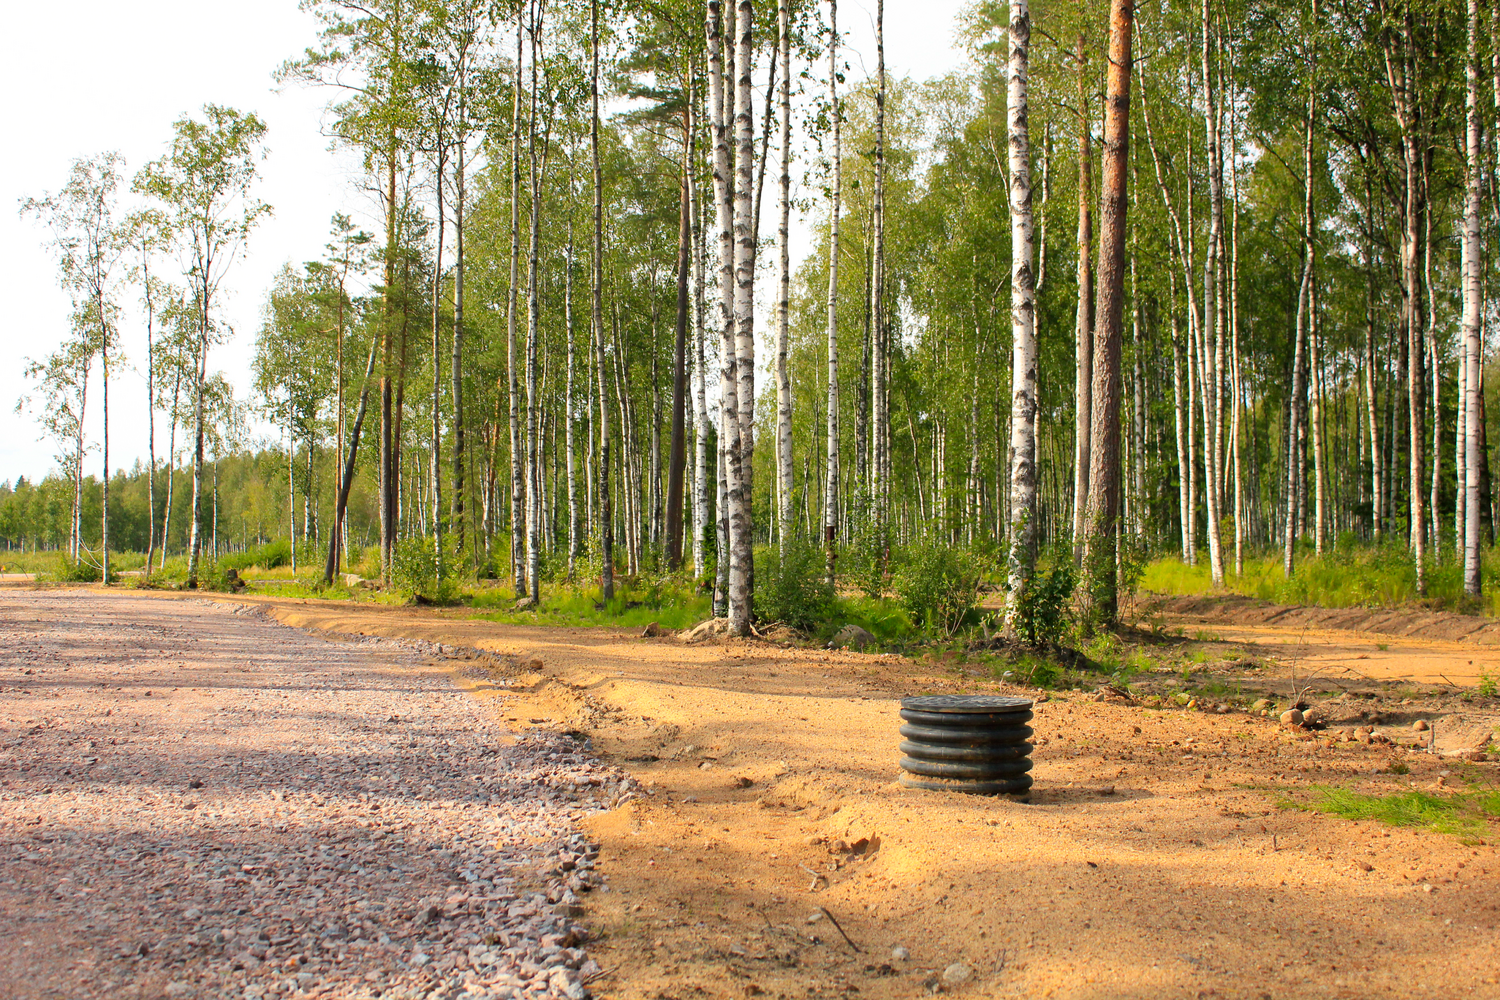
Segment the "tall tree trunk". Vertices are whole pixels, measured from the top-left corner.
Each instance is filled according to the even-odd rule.
[[[154,430],[154,419],[156,411],[154,345],[154,299],[150,281],[149,252],[143,250],[142,269],[147,325],[146,379],[148,418],[148,509],[147,513],[148,545],[143,568],[144,578],[150,578],[157,545],[156,522],[157,511],[156,500],[156,460]]]
[[[572,208],[575,192],[571,171],[569,181],[569,216],[565,257],[564,306],[564,327],[567,344],[564,402],[567,500],[569,516],[568,539],[568,580],[576,579],[577,562],[581,549],[576,443],[575,344],[572,303],[573,293],[574,239]]]
[[[1084,34],[1080,30],[1077,40],[1076,58],[1078,75],[1077,86],[1079,105],[1079,150],[1077,263],[1077,301],[1075,327],[1075,435],[1073,513],[1073,554],[1075,570],[1081,566],[1084,547],[1084,514],[1089,488],[1092,408],[1094,297],[1091,257],[1093,234],[1092,209],[1092,158],[1087,65]]]
[[[1462,408],[1466,438],[1462,455],[1463,491],[1457,504],[1464,510],[1462,539],[1465,593],[1477,599],[1481,594],[1481,421],[1481,380],[1483,269],[1480,222],[1481,202],[1481,131],[1478,102],[1478,45],[1479,23],[1478,0],[1467,0],[1468,26],[1466,72],[1466,190],[1463,237],[1463,384]]]
[[[1010,487],[1011,504],[1006,631],[1015,634],[1021,609],[1033,575],[1036,555],[1037,515],[1036,415],[1037,411],[1037,345],[1035,329],[1035,297],[1033,273],[1033,226],[1031,196],[1028,108],[1030,20],[1027,0],[1011,0],[1009,11],[1008,160],[1010,175],[1009,197],[1012,238],[1011,294],[1012,358],[1012,389]]]
[[[335,506],[334,531],[331,537],[323,577],[325,586],[332,584],[337,571],[341,545],[340,533],[344,530],[348,500],[356,470],[356,459],[366,412],[371,378],[374,372],[379,338],[373,336],[355,419],[350,431],[347,455],[344,459],[342,473]]]
[[[591,322],[597,371],[599,463],[599,522],[601,534],[601,591],[604,602],[612,600],[614,593],[613,513],[610,489],[610,452],[608,402],[605,375],[606,361],[603,330],[602,292],[603,242],[603,185],[599,151],[600,104],[599,84],[599,0],[591,0],[591,105],[590,134],[593,189],[593,234],[591,272]]]
[[[734,188],[734,316],[739,440],[730,452],[732,485],[737,489],[731,499],[731,567],[729,616],[731,634],[749,635],[753,610],[753,468],[755,383],[754,292],[756,249],[752,208],[755,170],[752,69],[754,12],[752,0],[738,0],[735,113],[735,129],[738,148]]]
[[[826,441],[827,461],[823,523],[827,581],[830,587],[836,586],[836,551],[841,499],[839,374],[837,330],[838,269],[840,248],[840,223],[842,188],[841,107],[838,94],[838,53],[837,0],[830,0],[829,91],[832,119],[830,177],[830,229],[828,259],[827,321],[828,385]]]
[[[429,486],[431,491],[432,513],[431,529],[437,578],[441,580],[445,575],[443,544],[442,486],[441,481],[442,403],[441,326],[442,264],[446,230],[446,216],[444,200],[444,179],[448,149],[443,125],[440,121],[437,132],[435,160],[436,176],[435,190],[437,217],[437,230],[431,296],[432,382]]]
[[[685,99],[682,114],[682,149],[676,316],[674,351],[674,372],[666,518],[666,551],[668,567],[675,571],[681,565],[683,546],[683,504],[686,469],[686,413],[688,391],[687,342],[689,319],[689,284],[692,244],[691,157],[694,126],[690,66],[684,80]]]
[[[182,368],[180,363],[175,366],[174,383],[169,422],[169,438],[168,457],[166,465],[167,479],[167,489],[162,518],[162,544],[158,571],[164,570],[167,553],[172,511],[175,493],[175,461],[176,457],[175,444],[182,376]]]
[[[1096,331],[1094,349],[1094,445],[1091,462],[1087,541],[1082,596],[1085,611],[1094,621],[1114,624],[1118,611],[1116,535],[1120,501],[1120,363],[1123,320],[1129,129],[1129,94],[1132,59],[1133,0],[1112,0],[1106,99]]]
[[[709,423],[707,405],[707,362],[704,343],[705,325],[705,259],[707,247],[704,238],[703,213],[707,210],[699,196],[700,184],[696,173],[698,128],[695,120],[691,138],[689,162],[695,166],[690,189],[693,196],[694,292],[693,296],[694,348],[695,462],[694,489],[694,528],[693,551],[695,578],[702,578],[706,570],[705,533],[710,520],[708,453]],[[690,76],[691,103],[698,106]]]
[[[871,520],[881,578],[888,572],[889,532],[889,462],[890,418],[888,401],[889,363],[884,295],[885,242],[884,237],[885,117],[886,85],[883,37],[883,0],[877,0],[876,42],[877,46],[877,80],[875,103],[874,187],[872,201],[871,269],[870,276],[872,329],[871,398],[872,413]],[[1028,285],[1032,274],[1031,224],[1028,137],[1027,142],[1027,267]],[[1027,39],[1030,31],[1028,13],[1026,24]]]
[[[109,552],[110,546],[109,523],[109,393],[110,361],[109,357],[110,331],[102,295],[95,299],[100,321],[102,433],[101,524],[101,584],[109,584]]]
[[[528,124],[530,199],[530,226],[527,265],[526,444],[526,477],[528,502],[526,508],[526,578],[529,596],[536,605],[540,602],[541,525],[543,514],[541,471],[540,412],[540,388],[538,384],[538,343],[540,336],[540,302],[539,289],[541,202],[541,159],[546,138],[538,135],[539,89],[541,71],[540,48],[544,0],[534,0],[531,17],[531,71]]]
[[[787,365],[790,336],[790,262],[791,119],[790,55],[791,51],[790,0],[778,0],[779,56],[781,64],[779,101],[781,161],[780,166],[778,248],[779,252],[778,321],[776,355],[777,402],[778,538],[784,549],[792,530],[792,501],[794,478],[792,443],[792,387]]]
[[[521,161],[520,157],[522,73],[524,62],[524,19],[522,11],[517,8],[515,78],[513,89],[511,152],[510,230],[511,242],[509,281],[507,296],[507,359],[511,527],[510,566],[516,598],[525,598],[528,593],[524,556],[526,537],[526,471],[520,419],[516,327],[518,300],[520,237],[519,199],[521,190]]]
[[[720,0],[706,0],[707,51],[714,140],[713,180],[720,245],[719,272],[720,388],[719,440],[720,444],[719,542],[719,583],[715,611],[723,610],[726,619],[733,613],[730,592],[735,586],[733,570],[735,535],[732,524],[738,499],[740,473],[739,456],[738,357],[734,338],[735,246],[734,236],[735,176],[731,174],[730,136],[732,97],[725,93],[725,55],[734,49],[724,36]]]
[[[1419,245],[1424,205],[1421,177],[1422,156],[1418,108],[1415,96],[1415,61],[1414,18],[1409,9],[1403,12],[1400,30],[1385,39],[1385,68],[1401,139],[1404,186],[1403,224],[1400,251],[1403,301],[1402,324],[1406,362],[1410,518],[1409,531],[1418,595],[1426,595],[1426,540],[1425,506],[1422,494],[1425,407],[1423,361],[1425,351],[1422,314]]]
[[[1318,282],[1315,272],[1309,291],[1309,310],[1308,333],[1311,376],[1309,387],[1311,413],[1310,418],[1314,472],[1314,525],[1315,553],[1323,555],[1327,539],[1327,527],[1330,516],[1325,471],[1326,451],[1324,381],[1324,364],[1319,316]]]
[[[1316,115],[1316,38],[1318,9],[1317,0],[1312,0],[1310,29],[1307,34],[1308,90],[1304,123],[1303,161],[1303,261],[1298,293],[1288,433],[1287,437],[1286,520],[1283,533],[1283,571],[1286,578],[1293,576],[1295,560],[1295,545],[1303,509],[1302,481],[1304,458],[1302,442],[1305,435],[1303,413],[1308,390],[1305,372],[1307,344],[1310,337],[1313,272],[1315,260],[1313,197],[1313,150]]]
[[[1223,228],[1223,190],[1219,114],[1211,60],[1214,42],[1209,0],[1202,0],[1201,84],[1205,97],[1206,164],[1209,186],[1210,223],[1204,262],[1204,293],[1201,331],[1205,446],[1204,451],[1206,518],[1211,579],[1216,587],[1223,586],[1224,566],[1220,528],[1223,472],[1222,459],[1222,383],[1224,332],[1219,297],[1219,269]]]
[[[454,534],[454,550],[458,558],[462,559],[465,547],[466,527],[466,431],[463,406],[463,359],[465,268],[464,242],[465,204],[465,163],[467,132],[467,57],[459,63],[459,129],[455,167],[455,186],[456,208],[454,220],[455,239],[454,317],[451,362],[451,388],[453,412],[453,435],[452,504],[451,527]]]
[[[206,278],[198,289],[199,303],[197,356],[195,362],[194,407],[194,445],[193,449],[191,519],[188,558],[187,584],[191,590],[197,588],[202,548],[202,487],[205,440],[205,405],[204,396],[206,373],[206,360],[209,332],[208,290]]]

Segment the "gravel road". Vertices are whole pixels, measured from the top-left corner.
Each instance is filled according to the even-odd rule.
[[[79,590],[0,591],[0,995],[17,1000],[48,997],[235,998],[304,997],[583,998],[602,970],[585,954],[578,893],[608,890],[593,873],[597,850],[573,829],[573,820],[634,795],[627,778],[592,759],[587,744],[565,734],[537,731],[514,737],[493,710],[455,684],[454,668],[476,679],[490,674],[462,652],[388,640],[336,641],[274,623],[251,606]]]

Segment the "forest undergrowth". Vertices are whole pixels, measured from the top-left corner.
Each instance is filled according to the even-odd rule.
[[[1320,556],[1309,546],[1298,558],[1294,575],[1289,579],[1284,576],[1280,553],[1258,553],[1245,557],[1241,574],[1226,566],[1224,592],[1285,604],[1340,608],[1396,609],[1402,606],[1500,616],[1500,584],[1494,576],[1500,569],[1500,552],[1493,548],[1483,551],[1484,590],[1478,603],[1464,594],[1462,560],[1451,548],[1432,552],[1426,570],[1427,597],[1418,597],[1415,571],[1406,546],[1393,544],[1376,546],[1346,537]],[[1169,595],[1200,595],[1214,592],[1206,557],[1190,565],[1175,556],[1155,559],[1145,567],[1140,584],[1142,591]]]

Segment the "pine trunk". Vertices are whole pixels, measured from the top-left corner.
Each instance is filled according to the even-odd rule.
[[[1116,531],[1120,504],[1120,363],[1123,319],[1129,128],[1129,94],[1132,58],[1133,0],[1112,0],[1104,139],[1097,308],[1094,354],[1093,425],[1095,433],[1091,464],[1087,541],[1082,592],[1085,613],[1095,621],[1112,625],[1118,618]]]

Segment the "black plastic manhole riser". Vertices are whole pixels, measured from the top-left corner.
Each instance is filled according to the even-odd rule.
[[[1029,799],[1032,783],[1031,738],[1032,699],[981,695],[935,695],[902,698],[901,707],[901,784],[908,788],[1002,796],[1021,801]]]

